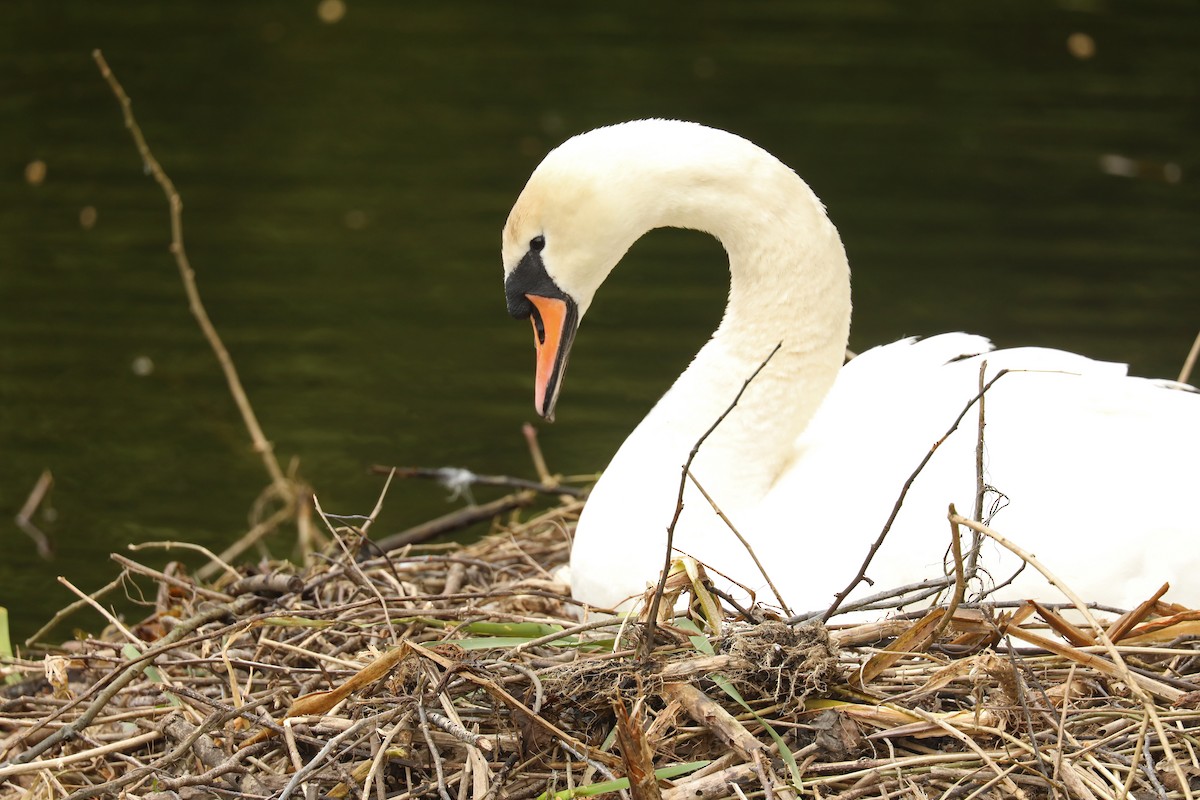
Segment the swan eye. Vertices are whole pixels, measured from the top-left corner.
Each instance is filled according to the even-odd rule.
[[[543,250],[545,246],[545,237],[542,235],[538,235],[531,239],[529,245],[531,251],[535,252],[539,252]]]

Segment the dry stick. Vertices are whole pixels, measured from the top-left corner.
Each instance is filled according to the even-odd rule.
[[[672,559],[675,528],[683,510],[683,498],[690,468],[701,446],[726,417],[732,412],[750,384],[761,372],[782,346],[780,342],[772,350],[754,372],[745,381],[730,404],[715,421],[699,438],[689,453],[681,471],[677,502],[673,517],[667,529],[664,563],[650,606],[645,634],[639,650],[641,659],[647,659],[653,648],[658,612],[664,592]]]
[[[443,759],[430,734],[428,721],[426,712],[422,704],[418,702],[417,709],[420,723],[419,727],[429,750],[436,774],[438,790],[442,800],[450,800],[446,785],[445,778],[442,766]]]
[[[239,598],[229,605],[209,608],[179,623],[165,635],[155,642],[153,647],[128,664],[107,686],[78,718],[11,759],[14,764],[28,763],[58,743],[75,737],[78,732],[84,730],[116,694],[137,676],[149,664],[158,656],[169,650],[188,634],[207,623],[228,615],[238,618],[261,599],[255,596],[249,595]]]
[[[891,513],[878,537],[871,546],[866,557],[857,573],[848,585],[836,595],[834,601],[823,615],[821,621],[826,622],[836,611],[844,600],[864,578],[868,568],[891,528],[913,483],[938,449],[958,427],[972,406],[981,399],[994,383],[1010,371],[1003,368],[969,401],[950,427],[933,445],[904,484]]]
[[[277,800],[285,800],[306,777],[321,768],[326,758],[344,741],[357,735],[365,729],[373,729],[382,723],[389,722],[403,713],[403,709],[395,708],[372,717],[370,716],[360,719],[340,733],[330,739],[319,752],[299,769],[295,773],[289,782],[280,793]]]
[[[525,715],[531,722],[559,740],[562,745],[581,759],[593,764],[604,762],[605,770],[610,765],[616,766],[620,763],[618,759],[608,754],[597,751],[592,747],[556,726],[535,712],[494,681],[468,671],[461,674],[464,679],[478,686],[494,698],[508,706],[513,711]],[[400,645],[448,670],[455,666],[454,662],[415,642],[407,641]]]
[[[538,440],[538,430],[531,424],[527,422],[522,425],[522,434],[526,441],[535,470],[542,484],[548,486],[556,486],[557,482],[548,470],[546,462]]]
[[[58,576],[57,581],[79,597],[81,602],[88,604],[126,638],[136,646],[142,644],[142,640],[135,635],[110,612],[89,596],[77,588],[65,576]]]
[[[1021,709],[1029,741],[1036,744],[1036,740],[1033,725],[1033,717],[1027,697],[1026,680],[1017,660],[1018,656],[1010,641],[1006,639],[1008,657],[1013,679],[1013,685],[1016,691],[1018,703]],[[1033,750],[1038,772],[1043,775],[1047,775],[1046,767],[1039,747],[1035,746]],[[1040,693],[1046,708],[1053,708],[1052,703],[1041,684],[1036,682],[1036,687]],[[1064,706],[1069,698],[1064,697]]]
[[[376,504],[361,527],[360,532],[364,537],[368,535],[370,527],[372,526],[382,509],[383,502],[395,474],[394,468],[388,474],[387,478],[378,498]]]
[[[985,406],[986,398],[980,393],[978,415],[978,428],[975,457],[976,481],[976,494],[973,515],[973,519],[983,523],[983,506],[986,489],[984,478],[984,452]],[[967,561],[967,573],[973,579],[976,573],[978,557],[983,538],[981,534],[972,531],[972,544]],[[985,383],[987,360],[983,359],[980,364],[978,379],[979,390],[982,394]]]
[[[170,210],[171,236],[170,251],[175,258],[189,302],[189,308],[218,359],[231,393],[251,437],[255,451],[259,453],[273,484],[286,497],[292,497],[295,493],[292,483],[286,478],[273,452],[273,446],[266,438],[253,411],[230,356],[209,318],[201,300],[184,246],[182,224],[182,200],[174,185],[152,153],[134,116],[130,99],[109,67],[101,52],[99,49],[93,51],[93,57],[121,107],[126,127],[129,131],[146,168],[165,193]]]
[[[1200,354],[1200,332],[1194,341],[1179,375],[1178,380],[1181,383],[1187,383],[1189,380],[1194,367]]]
[[[903,605],[910,605],[942,592],[952,584],[951,578],[945,576],[938,578],[929,578],[863,597],[840,608],[845,613],[883,608],[894,610]],[[792,616],[786,620],[789,625],[818,620],[824,612],[823,610],[806,612]]]
[[[399,642],[391,618],[386,601],[376,585],[366,576],[354,555],[343,539],[338,533],[321,507],[315,493],[312,497],[312,501],[318,514],[344,553],[354,575],[358,576],[360,584],[364,586],[375,595],[379,602],[389,634],[394,645]]]
[[[53,476],[49,469],[45,469],[38,478],[25,503],[15,517],[15,522],[34,542],[40,557],[47,560],[53,557],[53,549],[47,536],[32,521],[32,517],[43,500],[46,494],[53,484]]]
[[[1063,766],[1064,746],[1064,737],[1068,710],[1071,704],[1071,689],[1074,684],[1074,678],[1077,667],[1077,663],[1071,662],[1065,683],[1066,689],[1063,696],[1062,707],[1056,724],[1056,736],[1057,742],[1053,772],[1050,779],[1057,783]],[[1015,660],[1015,653],[1010,643],[1009,650],[1010,659]]]
[[[196,570],[196,576],[201,579],[207,579],[218,572],[220,568],[217,564],[232,561],[264,537],[272,532],[281,524],[295,513],[293,508],[285,505],[269,517],[256,524],[235,542],[227,547],[219,554],[218,561],[211,562]]]
[[[1119,675],[1142,705],[1152,722],[1165,754],[1186,797],[1192,800],[1191,789],[1167,737],[1153,700],[1142,684],[1143,680],[1129,669],[1116,646],[1079,596],[1043,565],[1031,554],[988,527],[953,514],[951,519],[978,531],[992,539],[1032,566],[1065,595],[1096,632],[1099,642],[1105,649]]]
[[[208,548],[198,544],[174,541],[152,541],[154,542],[131,543],[127,545],[127,549],[134,552],[149,548],[160,548],[168,551],[173,548],[177,548],[195,551],[205,555],[213,564],[222,569],[234,580],[240,579],[241,575],[230,565],[222,560]]]
[[[197,741],[210,730],[224,724],[233,717],[246,713],[248,710],[271,701],[274,697],[268,696],[257,700],[237,709],[221,709],[191,731],[187,736],[180,739],[170,751],[151,762],[101,784],[87,786],[71,794],[66,800],[84,800],[102,794],[115,794],[122,788],[138,781],[151,774],[164,769],[186,755]],[[234,759],[256,754],[259,750],[247,748],[234,753]],[[171,693],[183,696],[193,696],[189,690],[178,687],[167,688]],[[164,729],[169,728],[168,724],[164,723]]]
[[[931,637],[930,642],[936,642],[947,628],[955,613],[965,597],[966,582],[963,557],[958,527],[951,519],[951,549],[953,557],[955,579],[953,596]],[[955,515],[954,505],[949,505],[949,514]]]
[[[253,750],[236,751],[203,773],[181,776],[174,778],[162,778],[158,780],[159,792],[174,792],[185,787],[210,785],[223,776],[230,772],[243,772],[244,768],[241,762],[249,755],[253,755],[260,751],[267,749],[267,743],[262,743]],[[83,800],[72,795],[68,800]]]
[[[791,616],[792,612],[748,541],[742,535],[698,481],[689,469],[686,474],[715,512],[737,538],[753,561],[779,603],[781,608],[786,615]]]
[[[545,494],[566,495],[573,497],[582,497],[587,494],[587,490],[575,487],[556,484],[552,476],[547,474],[541,482],[501,475],[492,475],[478,474],[462,468],[446,467],[437,468],[417,467],[392,467],[375,464],[368,469],[371,474],[394,474],[399,478],[413,478],[434,480],[444,482],[450,477],[472,485],[480,485],[519,489],[526,489]],[[545,469],[544,462],[539,469]]]
[[[659,691],[659,695],[666,700],[676,700],[691,718],[704,727],[724,745],[733,749],[745,760],[752,761],[755,753],[768,748],[755,737],[731,714],[722,706],[710,698],[701,690],[690,683],[680,682],[666,682]]]
[[[1130,769],[1127,775],[1126,780],[1122,788],[1122,797],[1128,797],[1130,793],[1135,779],[1138,773],[1142,754],[1143,746],[1149,747],[1147,732],[1149,721],[1149,715],[1143,714],[1142,722],[1138,733],[1134,752],[1130,760]]]
[[[25,645],[29,647],[42,635],[56,626],[62,619],[87,605],[91,605],[100,597],[121,585],[126,576],[122,573],[112,581],[100,589],[90,594],[85,598],[75,601],[58,612],[41,628],[25,640]]]
[[[385,758],[395,736],[403,730],[408,730],[411,713],[403,717],[384,734],[381,740],[368,772],[363,781],[361,792],[364,800],[370,800],[371,787],[382,763]],[[378,787],[380,800],[385,796],[382,787]]]
[[[467,506],[401,532],[384,537],[373,542],[374,548],[384,552],[400,549],[406,545],[421,543],[458,529],[480,522],[485,521],[512,510],[530,505],[533,500],[533,495],[526,491],[509,495],[481,505]]]
[[[233,597],[225,593],[207,589],[192,582],[171,576],[143,565],[116,553],[111,553],[110,558],[130,572],[141,574],[161,583],[165,583],[194,594],[204,599],[227,603],[232,601]]]
[[[163,734],[159,731],[153,731],[127,739],[123,739],[109,744],[59,757],[36,762],[20,763],[14,762],[6,766],[0,767],[0,780],[44,769],[61,770],[66,766],[81,760],[89,760],[117,751],[136,748],[161,738]]]

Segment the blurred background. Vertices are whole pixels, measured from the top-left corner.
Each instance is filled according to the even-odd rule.
[[[4,10],[0,142],[0,597],[21,639],[74,598],[53,579],[59,574],[91,592],[117,574],[107,554],[137,540],[180,540],[221,548],[246,530],[248,510],[267,482],[212,354],[189,313],[172,255],[165,198],[145,171],[90,53],[100,47],[130,95],[147,140],[183,196],[186,245],[209,313],[232,354],[260,420],[284,463],[294,459],[328,512],[368,514],[382,485],[369,463],[444,465],[533,477],[519,425],[533,417],[531,330],[505,315],[498,233],[528,174],[548,149],[574,133],[634,117],[681,117],[729,129],[757,142],[797,169],[825,202],[844,237],[855,274],[854,350],[904,336],[969,329],[1004,345],[1048,344],[1130,364],[1134,374],[1175,377],[1200,324],[1200,5],[1165,0],[966,3],[837,0],[600,4],[324,0],[227,4],[10,0]],[[727,286],[722,249],[702,234],[663,230],[638,243],[595,302],[574,351],[557,422],[540,433],[552,471],[596,473],[717,324]],[[432,484],[393,487],[374,532],[388,534],[463,504]],[[55,558],[46,562],[13,520],[44,469],[55,484],[32,520],[54,540]],[[294,534],[270,541],[274,554],[290,555]],[[95,629],[103,622],[91,613],[74,624]]]

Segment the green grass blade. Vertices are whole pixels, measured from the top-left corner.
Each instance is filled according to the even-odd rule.
[[[761,724],[775,742],[781,757],[787,766],[791,775],[794,788],[799,789],[802,777],[793,755],[781,737],[766,720],[751,708],[738,691],[724,676],[714,674],[709,676],[721,689],[754,717]]]
[[[14,657],[14,651],[11,643],[7,609],[0,605],[0,659],[11,661]],[[21,677],[15,672],[6,676],[5,683],[10,685],[20,681]]]
[[[572,798],[588,797],[608,792],[614,792],[630,788],[628,778],[621,778],[615,780],[562,790],[553,794],[543,793],[536,800],[572,800]],[[659,780],[674,778],[696,770],[708,765],[711,761],[703,760],[674,765],[655,770],[654,776]]]

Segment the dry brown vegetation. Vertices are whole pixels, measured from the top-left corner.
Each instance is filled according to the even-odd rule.
[[[1058,798],[1191,797],[1200,786],[1197,733],[1200,723],[1199,613],[1150,599],[1134,610],[1099,620],[1075,597],[1076,625],[1053,608],[1028,603],[999,608],[966,603],[963,555],[957,551],[949,603],[855,627],[786,621],[761,610],[722,607],[699,574],[675,573],[664,583],[661,619],[617,618],[579,608],[553,574],[566,560],[582,499],[556,488],[531,441],[540,482],[523,482],[517,494],[461,513],[453,523],[493,518],[492,534],[470,546],[415,544],[445,524],[424,526],[419,536],[368,543],[369,521],[360,528],[335,527],[301,480],[281,470],[199,299],[183,247],[179,197],[141,137],[125,94],[97,52],[142,157],[167,196],[171,211],[172,249],[194,313],[214,349],[270,480],[253,528],[221,557],[183,542],[169,545],[203,551],[206,561],[194,574],[175,562],[160,572],[120,555],[117,579],[76,606],[91,605],[110,622],[100,634],[57,645],[28,641],[25,655],[0,658],[0,797],[45,798],[115,796],[161,800],[196,797],[561,798],[611,792],[634,798]],[[284,562],[231,567],[235,553],[292,520],[305,566]],[[97,596],[121,586],[141,588],[147,616],[131,626],[104,610]],[[556,506],[528,513],[534,491],[560,495]],[[951,513],[952,524],[993,536],[982,525]]]
[[[594,616],[586,620],[550,573],[565,561],[580,500],[568,498],[529,519],[510,517],[485,539],[469,546],[411,546],[363,557],[354,530],[337,528],[332,545],[304,571],[284,562],[253,571],[220,564],[217,580],[199,584],[176,564],[161,573],[123,558],[123,577],[156,586],[148,617],[128,628],[115,619],[101,634],[15,661],[5,671],[21,677],[0,704],[0,794],[31,797],[442,797],[568,797],[612,790],[645,797],[1187,797],[1200,779],[1196,750],[1200,688],[1194,639],[1200,614],[1152,602],[1099,632],[1071,624],[1051,609],[1028,604],[1005,610],[963,607],[853,627],[792,626],[771,618],[692,612],[663,619],[648,659],[639,656],[642,622]],[[669,581],[668,592],[691,591],[682,574]]]

